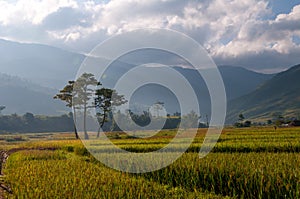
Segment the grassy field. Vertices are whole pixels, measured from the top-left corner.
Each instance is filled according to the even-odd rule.
[[[154,172],[139,174],[126,173],[114,170],[103,165],[87,152],[81,141],[72,139],[73,135],[69,133],[45,134],[28,134],[20,136],[12,135],[0,136],[0,146],[2,151],[13,151],[4,166],[3,171],[5,175],[1,177],[2,183],[11,188],[12,193],[2,192],[3,197],[10,198],[300,198],[300,128],[281,128],[276,131],[272,128],[262,127],[260,128],[244,128],[240,129],[228,128],[224,130],[217,144],[211,153],[204,158],[200,159],[198,154],[205,134],[205,129],[200,129],[196,138],[186,153],[169,166]],[[152,137],[145,139],[135,139],[122,133],[109,133],[112,142],[119,147],[128,151],[139,153],[154,151],[167,145],[174,135],[176,131],[163,131]],[[93,149],[101,153],[106,153],[110,150],[107,146],[96,143]]]

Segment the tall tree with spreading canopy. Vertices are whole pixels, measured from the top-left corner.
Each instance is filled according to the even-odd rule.
[[[74,126],[75,130],[76,138],[79,138],[76,127],[76,110],[81,109],[83,113],[83,123],[84,139],[89,139],[87,131],[87,117],[88,109],[92,108],[96,108],[98,110],[97,114],[97,118],[100,126],[98,132],[97,137],[99,137],[100,129],[104,124],[107,120],[109,112],[112,111],[113,106],[119,106],[127,102],[122,95],[117,94],[117,92],[111,89],[105,88],[95,89],[96,86],[101,86],[102,84],[96,80],[93,74],[88,73],[84,73],[75,81],[69,81],[69,84],[64,87],[60,92],[60,93],[53,97],[56,99],[60,99],[67,102],[67,106],[73,108],[74,116]]]
[[[97,137],[97,139],[100,135],[100,131],[104,124],[107,120],[108,116],[108,114],[112,111],[113,107],[122,105],[123,104],[127,103],[127,101],[124,97],[124,95],[120,95],[114,90],[107,88],[100,88],[102,89],[97,89],[95,95],[96,95],[95,100],[95,107],[97,111],[97,118],[100,126],[98,130]]]
[[[69,81],[67,85],[61,90],[60,89],[59,93],[54,96],[54,99],[59,99],[66,102],[66,106],[71,108],[72,106],[73,112],[74,126],[74,130],[76,138],[76,139],[80,139],[79,138],[76,126],[76,108],[75,104],[73,107],[73,100],[77,99],[73,89],[75,81]]]
[[[101,83],[97,81],[93,74],[89,73],[84,73],[75,81],[74,86],[74,90],[78,99],[79,100],[77,100],[73,102],[73,106],[77,106],[83,109],[83,123],[84,139],[89,139],[89,137],[87,133],[87,110],[90,108],[94,108],[95,106],[94,102],[95,90],[93,87],[102,85],[101,84]]]

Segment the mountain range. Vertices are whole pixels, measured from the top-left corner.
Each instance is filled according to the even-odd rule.
[[[35,44],[26,44],[3,40],[0,40],[0,105],[5,105],[6,109],[2,112],[6,114],[16,113],[23,114],[27,112],[31,112],[35,114],[56,115],[69,111],[61,101],[53,100],[53,96],[70,80],[73,80],[79,67],[86,56],[82,54],[70,52],[57,48],[45,45]],[[287,71],[277,74],[263,74],[248,70],[242,67],[228,66],[218,66],[219,70],[222,76],[226,91],[228,106],[227,123],[231,123],[235,121],[239,113],[243,113],[247,118],[252,119],[260,118],[263,119],[270,118],[273,113],[277,111],[281,112],[290,116],[295,115],[299,109],[299,85],[299,65],[293,67]],[[166,109],[170,112],[177,111],[178,103],[174,98],[173,94],[165,88],[154,85],[149,85],[138,90],[133,96],[131,100],[131,104],[133,108],[139,104],[142,106],[148,106],[159,100],[167,102]],[[200,105],[201,113],[209,114],[210,110],[210,103],[209,94],[204,81],[201,76],[193,69],[181,67],[174,65],[173,67],[187,79],[197,94]],[[106,85],[111,85],[127,71],[135,65],[131,63],[123,60],[113,63],[111,68],[106,73],[108,78],[100,80]]]
[[[31,81],[39,85],[56,89],[60,88],[65,84],[66,80],[73,79],[79,67],[85,56],[81,54],[70,52],[57,48],[45,45],[35,44],[28,44],[9,41],[0,39],[0,72],[6,74],[20,77]]]

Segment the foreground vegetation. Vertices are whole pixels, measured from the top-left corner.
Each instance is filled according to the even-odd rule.
[[[226,197],[243,198],[300,198],[300,155],[299,151],[300,145],[300,128],[283,128],[276,131],[272,128],[250,128],[248,129],[225,129],[213,152],[201,160],[198,155],[205,133],[204,129],[200,130],[197,137],[188,152],[171,165],[158,171],[142,174],[132,174],[116,171],[105,166],[97,161],[89,154],[80,141],[70,139],[69,134],[49,134],[43,137],[29,135],[23,138],[24,142],[8,142],[4,140],[13,137],[2,137],[1,147],[6,150],[19,148],[19,150],[11,155],[6,163],[4,171],[5,175],[4,180],[6,185],[11,186],[12,194],[5,193],[8,198],[222,198]],[[116,134],[108,134],[116,145],[129,151],[140,152],[153,151],[166,145],[172,138],[174,131],[163,131],[153,137],[146,139],[134,139],[122,133]],[[103,145],[94,145],[95,149],[103,152],[107,151]]]

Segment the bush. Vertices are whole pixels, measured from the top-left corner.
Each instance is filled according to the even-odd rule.
[[[74,152],[74,146],[67,146],[63,147],[64,150],[68,152]]]
[[[74,151],[76,155],[85,156],[89,156],[90,154],[88,150],[84,147],[75,147]]]

